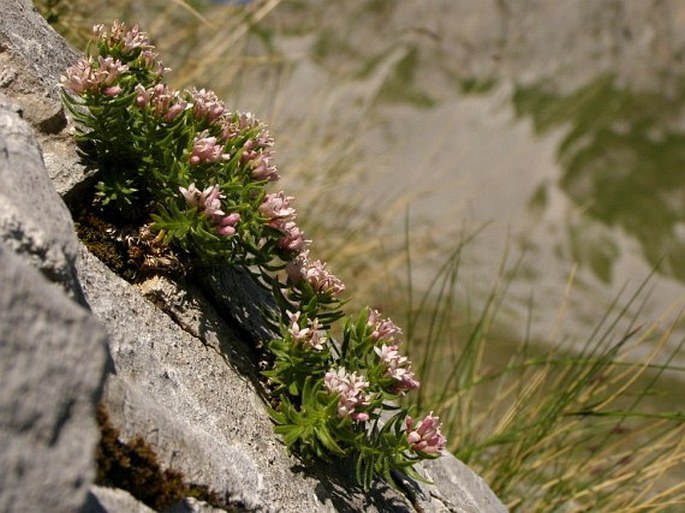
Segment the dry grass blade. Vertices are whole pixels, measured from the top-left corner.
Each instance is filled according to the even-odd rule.
[[[522,352],[515,354],[504,368],[486,369],[488,349],[493,345],[489,314],[496,313],[497,294],[506,291],[506,284],[494,287],[480,316],[463,342],[462,355],[469,362],[457,369],[465,374],[462,380],[455,380],[439,401],[431,397],[431,388],[423,389],[424,402],[438,409],[449,426],[452,450],[483,476],[513,511],[593,511],[622,511],[627,507],[642,509],[659,497],[664,511],[685,498],[680,487],[669,483],[669,475],[684,475],[682,438],[685,427],[685,416],[678,412],[645,410],[642,405],[658,386],[663,372],[678,372],[670,364],[679,347],[663,360],[679,318],[664,330],[659,329],[659,322],[645,326],[634,322],[642,310],[627,318],[630,307],[637,302],[644,290],[645,283],[620,307],[618,297],[607,309],[605,314],[579,350],[565,349],[559,345],[539,356],[528,356],[533,349],[526,340]],[[464,315],[451,306],[458,301],[438,293],[423,305],[422,316],[434,323],[441,319],[439,312],[449,308],[455,317]],[[424,345],[430,349],[422,357],[440,360],[436,342],[425,341]],[[629,356],[648,343],[650,348],[647,359],[630,360]],[[442,273],[443,285],[436,284],[436,290],[455,290],[448,274]],[[438,330],[430,326],[426,336],[439,336],[446,328]],[[556,332],[555,337],[561,341],[561,332]],[[470,346],[477,342],[477,351]]]

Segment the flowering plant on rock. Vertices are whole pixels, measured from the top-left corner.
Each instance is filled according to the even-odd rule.
[[[280,326],[280,335],[268,344],[272,366],[264,372],[265,385],[272,397],[271,416],[288,449],[305,458],[350,457],[355,463],[359,482],[368,488],[375,474],[393,484],[393,471],[419,477],[411,466],[423,459],[437,457],[446,443],[438,419],[431,414],[416,422],[397,401],[420,386],[407,357],[400,353],[402,330],[375,310],[366,308],[352,316],[343,314],[345,285],[321,261],[310,258],[310,243],[298,225],[292,197],[268,189],[280,177],[274,161],[273,141],[265,125],[250,113],[230,111],[214,92],[203,89],[172,90],[163,80],[167,72],[146,33],[115,21],[111,27],[95,26],[95,40],[88,55],[67,70],[62,78],[64,102],[77,123],[76,139],[85,159],[99,170],[91,206],[104,218],[118,226],[132,224],[153,241],[145,247],[172,254],[189,269],[222,265],[241,266],[272,291],[280,310],[273,324]],[[330,333],[335,323],[341,324],[341,340],[334,340]]]

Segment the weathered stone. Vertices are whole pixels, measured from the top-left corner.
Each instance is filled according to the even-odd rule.
[[[164,513],[222,513],[226,510],[215,508],[203,501],[199,501],[193,498],[189,498],[179,503],[178,503],[167,509],[166,509]]]
[[[69,193],[74,197],[80,193],[82,184],[91,180],[93,173],[81,163],[73,141],[73,127],[69,125],[60,99],[59,80],[67,67],[75,63],[79,56],[78,52],[66,43],[62,37],[54,31],[38,13],[30,0],[0,0],[0,91],[11,98],[23,116],[35,130],[35,136],[39,141],[49,176],[53,181],[53,187],[61,195]]]
[[[107,361],[105,335],[86,310],[77,305],[56,287],[52,286],[39,272],[28,264],[26,255],[17,255],[0,243],[0,469],[0,510],[4,513],[33,513],[43,511],[71,513],[78,510],[84,503],[89,485],[95,476],[94,450],[99,434],[94,418],[95,405],[99,398]]]
[[[123,490],[98,486],[92,486],[83,513],[154,513],[154,510],[150,508],[136,499],[127,492]]]
[[[56,33],[38,13],[31,0],[1,0],[0,5],[3,15],[0,24],[0,43],[5,52],[9,53],[12,58],[18,59],[22,69],[16,69],[17,74],[22,74],[29,79],[31,88],[23,92],[48,97],[55,101],[59,101],[57,86],[59,77],[67,67],[75,62],[79,55],[76,50],[68,46],[60,35]],[[54,113],[60,109],[52,109]]]
[[[73,297],[79,297],[79,289],[73,269],[76,252],[77,242],[70,214],[52,185],[45,169],[37,143],[30,126],[20,116],[16,104],[0,93],[0,183],[4,184],[0,190],[0,241],[17,253],[21,253],[46,275],[49,280],[62,284]]]
[[[204,288],[215,303],[232,318],[238,323],[252,341],[264,343],[273,339],[276,335],[275,328],[268,325],[267,320],[274,318],[273,313],[276,309],[276,304],[270,292],[256,283],[245,270],[224,267],[213,269],[201,277]]]
[[[108,382],[105,402],[113,422],[128,440],[140,433],[155,451],[164,466],[182,472],[190,482],[207,487],[229,504],[259,511],[384,511],[389,504],[395,504],[396,511],[411,511],[403,497],[381,487],[368,496],[352,490],[344,490],[332,480],[324,486],[320,480],[322,469],[305,473],[296,459],[289,457],[275,435],[263,402],[256,391],[250,376],[237,373],[231,366],[225,352],[216,347],[217,333],[231,333],[209,304],[190,301],[184,305],[183,323],[187,332],[127,283],[114,275],[99,261],[84,250],[79,266],[79,274],[88,303],[109,332],[116,373]],[[223,339],[220,344],[237,344],[236,340]],[[156,284],[157,291],[167,288]],[[150,284],[145,289],[150,294]]]
[[[153,276],[137,285],[139,291],[168,315],[182,329],[191,335],[202,340],[205,345],[213,349],[223,356],[229,364],[235,368],[241,375],[255,377],[254,348],[241,339],[241,334],[236,333],[235,329],[227,324],[219,313],[205,298],[201,290],[193,284],[186,281],[182,284],[161,276]],[[223,304],[217,303],[218,308],[222,308]]]
[[[449,453],[446,453],[436,460],[427,460],[418,465],[418,470],[435,484],[431,485],[421,485],[421,493],[416,494],[416,503],[425,511],[440,511],[442,507],[447,511],[465,513],[506,513],[507,509],[495,495],[486,483],[467,466]]]

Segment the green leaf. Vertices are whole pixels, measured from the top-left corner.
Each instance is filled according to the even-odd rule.
[[[347,452],[341,448],[335,441],[332,437],[324,424],[315,429],[318,438],[329,452],[340,455],[343,455]]]

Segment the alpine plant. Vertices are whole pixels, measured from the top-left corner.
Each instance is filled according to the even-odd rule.
[[[152,232],[157,250],[161,244],[182,259],[188,269],[228,265],[250,269],[250,275],[270,287],[280,308],[273,323],[280,326],[280,335],[269,343],[271,367],[264,372],[264,385],[272,396],[270,412],[276,428],[289,450],[304,459],[317,458],[328,461],[342,456],[355,463],[357,480],[367,489],[376,475],[394,484],[393,472],[421,478],[411,467],[423,459],[438,457],[446,443],[438,418],[431,413],[418,422],[408,414],[410,409],[398,406],[400,398],[420,386],[408,358],[400,353],[402,330],[378,311],[366,308],[354,315],[343,314],[345,285],[329,270],[326,263],[310,258],[310,241],[299,226],[293,197],[269,190],[280,177],[268,128],[252,114],[231,110],[211,91],[204,89],[173,90],[165,81],[166,69],[146,33],[116,20],[110,27],[97,25],[87,53],[61,76],[63,99],[76,124],[76,138],[84,158],[99,171],[90,206],[104,219],[117,226],[137,226],[141,232]],[[341,340],[334,340],[329,331],[340,322]]]

